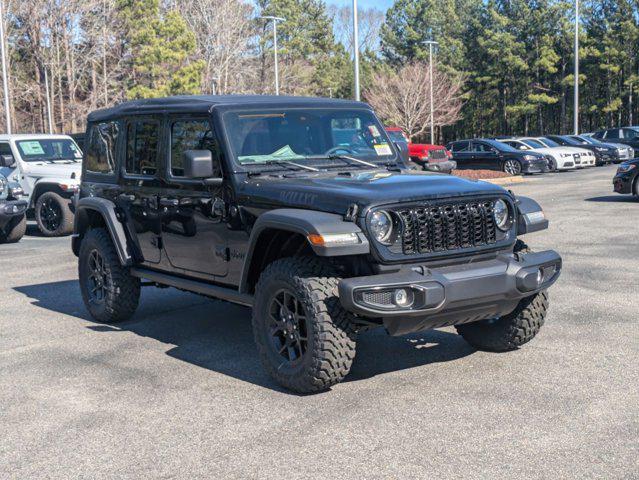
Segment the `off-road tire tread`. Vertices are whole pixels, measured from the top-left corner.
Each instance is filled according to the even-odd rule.
[[[537,335],[544,323],[549,304],[549,297],[547,291],[542,291],[521,301],[513,312],[491,323],[483,321],[460,325],[456,326],[457,332],[470,344],[477,349],[496,352],[502,352],[515,350],[530,341]]]
[[[104,323],[118,323],[129,319],[135,312],[139,303],[141,287],[140,279],[132,276],[128,268],[122,266],[109,233],[104,228],[96,228],[88,231],[84,237],[80,249],[79,274],[82,295],[88,310],[97,321]],[[105,262],[105,266],[110,280],[110,289],[106,297],[106,307],[101,313],[91,308],[84,287],[82,269],[82,262],[87,256],[92,248],[92,243],[96,245]]]
[[[56,237],[68,235],[73,232],[74,220],[74,215],[70,207],[72,201],[59,195],[58,193],[49,191],[42,194],[36,202],[35,209],[35,216],[38,227],[42,235],[49,237]],[[60,205],[62,214],[62,218],[59,227],[54,231],[50,231],[44,228],[39,214],[41,206],[46,197],[52,197],[56,199]]]
[[[312,318],[313,334],[318,341],[312,342],[313,346],[311,366],[296,376],[286,376],[281,374],[268,357],[268,348],[260,334],[260,313],[254,307],[252,318],[255,341],[262,361],[268,373],[283,386],[298,393],[313,393],[323,391],[340,382],[350,371],[356,352],[356,332],[353,326],[351,314],[342,308],[338,296],[338,283],[340,279],[334,268],[325,261],[314,257],[296,257],[277,260],[266,267],[257,284],[255,305],[260,304],[257,300],[261,292],[265,291],[266,284],[273,278],[289,278],[295,286],[299,301],[303,303],[308,315]]]
[[[0,243],[15,243],[19,242],[21,238],[25,235],[27,226],[27,220],[24,214],[17,222],[17,219],[13,219],[9,222],[5,228],[6,233],[2,233],[0,230]]]

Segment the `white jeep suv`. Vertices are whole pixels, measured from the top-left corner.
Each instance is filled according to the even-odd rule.
[[[19,184],[24,193],[23,197],[28,203],[29,213],[34,215],[39,229],[46,236],[60,236],[72,233],[73,227],[73,216],[72,197],[79,188],[81,170],[82,152],[75,142],[67,135],[50,135],[46,134],[30,135],[0,135],[0,174]]]

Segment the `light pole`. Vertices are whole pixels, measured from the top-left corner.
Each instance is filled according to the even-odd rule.
[[[429,47],[429,66],[430,98],[430,117],[431,121],[430,130],[431,144],[435,144],[434,121],[434,104],[433,81],[433,47],[438,44],[438,42],[431,40],[425,42]]]
[[[10,114],[10,104],[8,80],[7,67],[6,63],[5,42],[4,21],[3,0],[0,0],[0,52],[2,67],[2,72],[3,84],[6,126],[7,134],[12,134]]]
[[[354,95],[356,101],[360,101],[361,97],[360,92],[360,79],[359,56],[359,44],[358,21],[358,11],[357,0],[353,0],[352,8],[353,12],[353,39],[354,61]]]
[[[277,30],[277,22],[284,22],[287,20],[285,18],[272,16],[260,16],[259,18],[272,21],[273,29],[274,60],[275,80],[275,95],[279,95],[279,81],[278,58]]]
[[[45,63],[43,70],[44,69],[45,93],[46,97],[46,101],[47,113],[49,133],[52,134],[53,132],[53,127],[52,116],[51,105],[49,85],[48,79],[47,66]]]
[[[574,134],[579,135],[579,22],[580,18],[579,5],[579,0],[575,0],[575,28],[574,51],[574,61],[575,59],[574,69]]]

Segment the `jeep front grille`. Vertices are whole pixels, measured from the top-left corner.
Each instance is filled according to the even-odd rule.
[[[494,244],[497,242],[497,233],[493,214],[494,200],[452,203],[428,206],[422,206],[396,210],[402,224],[401,235],[401,245],[403,253],[409,255],[459,250]]]

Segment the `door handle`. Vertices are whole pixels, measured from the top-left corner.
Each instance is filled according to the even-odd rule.
[[[159,201],[159,205],[162,207],[178,207],[179,205],[179,200],[176,199],[162,198]]]

